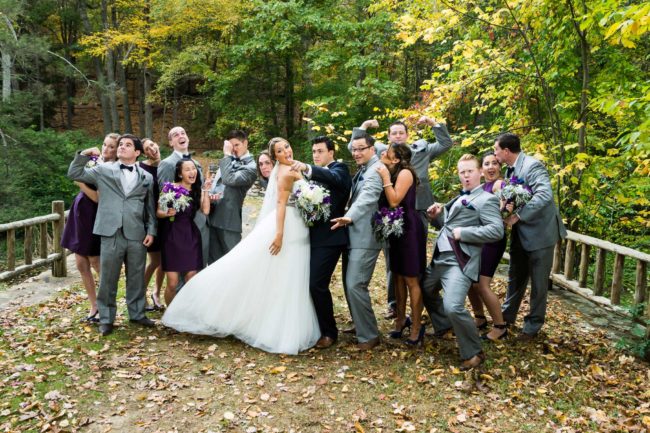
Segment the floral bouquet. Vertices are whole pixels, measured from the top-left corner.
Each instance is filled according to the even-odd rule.
[[[501,200],[505,200],[506,204],[511,203],[515,204],[512,212],[503,211],[505,217],[520,210],[532,197],[532,191],[530,187],[524,184],[523,180],[515,176],[505,180],[505,186],[497,193],[497,197]]]
[[[306,225],[311,228],[318,220],[327,221],[329,218],[331,210],[331,199],[329,190],[312,182],[300,186],[295,192],[295,205]]]
[[[404,231],[404,210],[402,207],[394,208],[381,207],[373,216],[372,224],[373,226],[373,231],[377,240],[380,242],[387,240],[391,236],[400,237]]]
[[[99,157],[95,156],[91,156],[85,167],[87,168],[91,168],[96,166],[98,163],[98,161]]]
[[[192,200],[190,196],[190,191],[179,185],[177,186],[170,182],[164,182],[159,198],[159,206],[163,209],[174,209],[178,212],[185,210],[189,205]],[[174,220],[174,215],[168,219],[173,222]]]

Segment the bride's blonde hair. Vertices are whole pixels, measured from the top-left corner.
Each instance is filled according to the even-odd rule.
[[[275,153],[275,147],[277,143],[284,143],[291,144],[285,138],[279,137],[274,137],[269,141],[268,145],[268,149],[271,159],[274,163],[277,161]]]

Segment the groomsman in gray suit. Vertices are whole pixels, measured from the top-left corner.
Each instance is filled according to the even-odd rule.
[[[198,175],[197,181],[202,185],[205,180],[200,163],[192,158],[189,152],[189,146],[190,140],[186,132],[183,127],[177,126],[170,129],[168,136],[169,143],[173,150],[172,154],[161,161],[158,167],[158,180],[161,191],[164,182],[174,182],[175,169],[178,162],[183,159],[191,159],[197,167]],[[207,216],[201,212],[196,212],[194,221],[201,234],[202,250],[204,261],[204,266],[207,262],[209,237],[209,230],[207,224]]]
[[[434,203],[428,210],[428,215],[442,225],[435,247],[431,264],[427,269],[423,284],[423,295],[427,298],[439,297],[439,289],[444,289],[442,307],[454,330],[462,359],[461,369],[465,370],[476,367],[484,361],[485,357],[481,349],[481,340],[472,317],[465,307],[466,297],[471,284],[479,279],[481,251],[484,243],[497,241],[503,237],[503,223],[500,213],[498,199],[492,194],[485,192],[480,185],[481,174],[479,161],[474,155],[466,154],[461,157],[458,163],[458,173],[463,188],[460,195],[443,206]],[[439,310],[441,305],[437,303]]]
[[[531,188],[533,194],[531,200],[521,209],[506,219],[505,223],[512,228],[510,247],[510,260],[508,288],[505,301],[502,306],[504,319],[508,323],[514,323],[529,281],[531,279],[530,312],[524,318],[524,325],[518,340],[529,341],[536,336],[544,323],[547,304],[547,293],[553,258],[554,247],[560,238],[566,237],[566,230],[560,216],[554,200],[548,172],[542,163],[533,157],[522,152],[519,137],[511,133],[505,133],[497,137],[494,146],[495,156],[499,162],[507,164],[506,178],[515,177]]]
[[[146,259],[146,248],[152,244],[157,228],[157,221],[155,217],[154,188],[152,176],[137,165],[135,160],[144,151],[140,140],[132,135],[126,134],[119,137],[117,152],[118,162],[101,164],[89,168],[85,166],[92,157],[101,155],[99,149],[91,148],[78,153],[69,168],[68,175],[71,179],[96,186],[100,197],[93,233],[101,237],[100,267],[101,271],[97,301],[100,321],[99,330],[104,337],[112,332],[117,309],[116,300],[118,282],[123,262],[126,268],[126,300],[130,321],[146,326],[154,326],[154,322],[147,318],[144,313],[145,305],[144,271]]]
[[[213,185],[210,195],[213,204],[209,217],[210,234],[209,263],[216,261],[226,254],[240,242],[242,237],[242,208],[246,194],[257,178],[257,170],[255,160],[248,150],[248,138],[246,132],[239,130],[233,130],[228,134],[223,147],[224,156],[219,163],[219,169],[213,181]]]
[[[453,143],[445,125],[437,122],[433,119],[423,115],[418,121],[417,125],[429,125],[437,139],[432,142],[422,139],[410,144],[412,155],[411,163],[415,171],[419,181],[416,187],[416,208],[419,212],[426,234],[429,223],[426,213],[427,208],[433,204],[434,200],[430,185],[429,172],[429,167],[432,161],[450,149]],[[393,144],[408,144],[409,138],[408,128],[404,122],[396,121],[391,124],[388,129],[388,143]],[[388,268],[388,250],[386,246],[384,253],[386,257],[388,290],[387,297],[389,308],[387,318],[394,318],[395,299],[394,288],[391,274]],[[374,119],[370,119],[363,122],[359,128],[353,128],[352,139],[348,145],[349,150],[353,140],[361,134],[365,134],[368,129],[380,127],[378,121]],[[375,142],[374,147],[378,156],[389,147],[385,143]]]
[[[355,327],[358,342],[357,347],[360,351],[370,350],[379,344],[379,333],[376,319],[372,306],[368,288],[382,244],[375,239],[371,222],[373,215],[378,210],[378,201],[383,188],[382,180],[377,171],[378,167],[383,165],[375,154],[372,137],[364,133],[352,142],[351,150],[353,157],[359,168],[352,180],[352,187],[349,207],[344,216],[332,219],[333,224],[332,230],[347,226],[349,235],[349,247],[343,258],[343,270],[344,288],[348,304]]]

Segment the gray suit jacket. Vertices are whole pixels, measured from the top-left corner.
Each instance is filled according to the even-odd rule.
[[[173,152],[171,155],[161,161],[159,165],[157,174],[160,191],[165,182],[174,182],[174,177],[176,164],[182,159],[177,153]],[[199,210],[195,213],[194,222],[200,230],[204,230],[207,223],[207,216]],[[198,177],[196,181],[202,184],[204,179],[201,166],[199,162],[193,159],[192,160],[196,165],[198,172]]]
[[[120,162],[99,164],[91,168],[86,168],[86,164],[90,160],[89,156],[77,154],[69,167],[68,178],[97,186],[100,198],[93,233],[102,236],[113,236],[119,228],[122,228],[125,238],[131,240],[143,241],[147,234],[157,236],[157,223],[155,212],[153,177],[136,164],[134,169],[138,175],[136,184],[127,196],[124,192],[120,178]]]
[[[431,161],[451,148],[453,143],[445,125],[440,123],[439,126],[431,127],[436,137],[436,142],[431,142],[421,139],[410,145],[412,152],[411,164],[420,180],[416,188],[416,210],[426,210],[430,205],[434,203],[434,199],[430,185],[428,172]],[[354,128],[351,141],[348,145],[348,150],[351,150],[352,141],[357,138],[365,131],[359,128]],[[375,150],[378,156],[387,149],[387,145],[380,142],[375,142]]]
[[[535,158],[522,152],[515,163],[514,176],[524,181],[525,185],[529,186],[533,192],[531,200],[517,213],[520,219],[513,229],[517,231],[523,248],[527,251],[533,251],[555,245],[560,237],[565,238],[567,233],[555,204],[548,172],[542,163]]]
[[[373,233],[372,222],[372,218],[378,207],[378,201],[383,189],[382,179],[376,170],[377,166],[384,165],[379,161],[378,156],[374,155],[366,165],[366,170],[360,175],[354,175],[349,208],[344,216],[352,219],[352,224],[348,226],[348,231],[350,244],[350,248],[374,249],[378,250],[383,247],[383,243],[377,242]]]
[[[217,182],[215,182],[212,188],[213,193],[218,189],[223,188],[223,197],[218,202],[213,204],[211,210],[209,217],[209,226],[240,233],[242,232],[242,210],[243,202],[248,191],[255,181],[257,177],[257,173],[256,162],[252,156],[247,156],[238,161],[233,158],[228,156],[221,159],[219,164],[220,176]]]
[[[437,222],[443,224],[438,237],[447,236],[454,238],[452,233],[454,228],[461,227],[461,238],[458,243],[463,252],[470,257],[462,272],[473,281],[477,281],[479,276],[481,252],[483,244],[500,240],[504,235],[503,221],[500,213],[499,202],[495,195],[489,193],[478,187],[469,195],[456,197],[444,206],[444,215],[438,217]],[[452,207],[457,200],[466,200],[457,206]]]

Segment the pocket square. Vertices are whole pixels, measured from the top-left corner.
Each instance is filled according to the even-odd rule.
[[[470,202],[465,199],[464,198],[461,202],[462,205],[466,208],[472,210],[476,210],[476,209]]]

